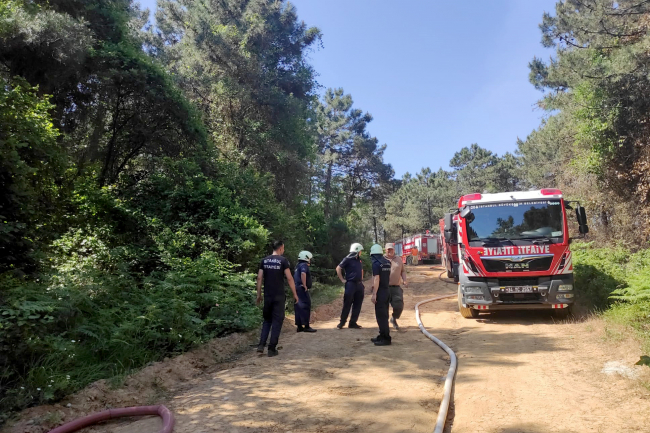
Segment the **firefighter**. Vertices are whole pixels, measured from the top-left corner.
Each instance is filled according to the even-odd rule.
[[[382,249],[380,245],[374,244],[370,251],[372,263],[373,281],[372,301],[375,306],[376,319],[379,327],[379,336],[370,340],[377,346],[391,345],[391,338],[389,328],[389,305],[390,299],[389,282],[391,271],[391,262],[384,257]]]
[[[318,331],[310,327],[310,321],[311,299],[309,291],[312,286],[312,281],[309,267],[310,267],[313,256],[309,251],[301,251],[298,256],[298,262],[294,274],[294,282],[299,300],[294,306],[295,312],[295,322],[297,326],[297,332],[306,332],[313,333]]]
[[[391,262],[391,268],[389,286],[390,296],[390,300],[393,310],[392,317],[390,318],[390,322],[396,330],[399,330],[399,326],[397,322],[401,315],[404,307],[403,296],[403,290],[400,284],[400,279],[404,286],[408,288],[408,286],[405,267],[401,257],[395,255],[394,243],[387,243],[385,246],[386,253],[385,258]]]
[[[279,240],[272,243],[273,254],[266,257],[260,262],[257,279],[257,305],[262,302],[262,282],[264,286],[263,322],[260,339],[257,350],[259,354],[263,353],[270,332],[270,341],[268,347],[268,357],[278,356],[277,345],[284,318],[284,312],[286,299],[284,288],[284,280],[286,276],[296,304],[299,300],[290,270],[290,262],[282,255],[284,251],[284,243]]]
[[[348,328],[357,329],[363,328],[357,323],[364,297],[364,287],[362,283],[363,277],[363,271],[361,257],[361,253],[364,247],[359,243],[353,243],[350,248],[350,252],[335,269],[339,278],[345,285],[343,307],[340,322],[337,326],[338,329],[342,329],[346,322],[351,309],[352,311]],[[341,275],[345,269],[345,278]]]

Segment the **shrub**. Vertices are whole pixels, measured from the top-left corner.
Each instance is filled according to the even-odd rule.
[[[121,374],[171,354],[180,353],[211,338],[230,332],[250,329],[259,323],[259,312],[255,305],[253,275],[233,272],[233,265],[211,253],[206,253],[195,259],[175,258],[166,263],[170,270],[155,277],[140,278],[126,271],[127,266],[118,266],[112,271],[102,270],[95,258],[80,261],[76,256],[40,281],[28,282],[5,274],[0,282],[6,290],[9,301],[0,307],[0,381],[0,413],[28,405],[53,401],[79,389],[95,380]],[[97,251],[97,257],[112,254],[103,244]]]
[[[574,245],[573,249],[574,253],[575,285],[581,301],[591,306],[604,310],[604,319],[632,328],[640,339],[646,351],[650,351],[650,249],[632,253],[622,247],[610,248],[594,248],[591,243]]]

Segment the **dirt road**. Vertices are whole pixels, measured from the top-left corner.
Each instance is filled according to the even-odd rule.
[[[419,267],[410,269],[411,288],[405,291],[406,306],[399,333],[393,333],[393,346],[376,347],[368,340],[376,334],[374,311],[367,295],[360,322],[364,329],[335,329],[341,302],[321,307],[317,312],[316,334],[297,334],[288,318],[282,335],[280,357],[257,357],[253,348],[225,369],[184,379],[179,391],[160,399],[176,414],[176,433],[227,432],[232,433],[285,432],[431,432],[435,423],[448,363],[446,354],[421,334],[416,325],[413,309],[416,302],[438,295],[455,292],[456,286],[438,279],[440,271]],[[643,380],[650,384],[650,369],[643,367],[630,368],[639,357],[638,346],[627,341],[612,343],[603,341],[603,321],[557,322],[547,313],[502,313],[495,315],[482,315],[477,319],[463,319],[457,311],[455,300],[445,300],[422,306],[422,319],[426,327],[455,350],[460,361],[448,431],[456,433],[481,432],[516,433],[650,432],[650,392],[639,384]],[[123,421],[94,428],[97,432],[137,433],[158,430],[161,421],[152,418],[135,421]],[[602,368],[612,362],[622,368],[612,375],[605,374]],[[165,372],[164,363],[156,371]]]
[[[330,318],[316,323],[317,334],[297,334],[293,325],[287,319],[280,341],[280,355],[274,358],[258,357],[253,351],[240,359],[233,368],[195,380],[189,390],[173,397],[167,404],[177,417],[175,433],[224,432],[414,432],[430,432],[435,422],[441,397],[443,377],[448,367],[448,357],[420,333],[413,312],[415,302],[432,296],[441,287],[433,286],[438,272],[417,272],[412,279],[412,289],[407,291],[405,311],[400,324],[403,330],[393,334],[393,345],[386,347],[375,347],[369,340],[377,334],[373,303],[366,297],[359,323],[364,329],[336,329],[336,315],[340,314],[340,302],[319,310],[317,316]],[[160,422],[153,419],[122,425],[112,431],[123,433],[154,431]]]
[[[440,301],[432,307],[423,306],[422,319],[426,327],[455,351],[459,359],[459,368],[456,382],[454,417],[451,428],[454,433],[485,432],[515,433],[570,432],[650,432],[650,392],[639,384],[639,379],[650,379],[647,367],[632,367],[639,358],[638,346],[629,341],[615,343],[603,341],[603,322],[595,319],[583,321],[558,321],[545,312],[503,312],[496,314],[480,315],[478,319],[463,319],[457,311],[457,303],[455,299]],[[609,362],[618,366],[613,375],[605,374],[602,370]],[[637,380],[631,380],[621,374],[638,375]],[[448,285],[448,290],[454,290],[454,285]]]

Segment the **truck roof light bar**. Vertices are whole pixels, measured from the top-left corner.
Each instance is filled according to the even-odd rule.
[[[545,189],[541,189],[540,192],[543,195],[560,195],[562,194],[561,190],[554,188],[549,188]]]
[[[473,193],[475,194],[470,194],[462,196],[459,201],[459,207],[461,206],[467,201],[481,200],[482,196],[480,193]]]

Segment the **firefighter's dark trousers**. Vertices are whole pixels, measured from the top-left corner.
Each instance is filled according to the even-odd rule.
[[[263,316],[263,322],[260,340],[260,345],[265,345],[269,336],[269,332],[271,334],[268,349],[275,349],[278,343],[281,330],[284,319],[285,299],[284,295],[279,296],[271,297],[264,297]]]
[[[295,324],[299,327],[309,327],[310,321],[311,299],[310,295],[308,291],[301,287],[297,287],[296,289],[299,300],[299,302],[294,305],[295,317]]]
[[[403,293],[403,289],[399,286],[389,286],[390,303],[393,309],[392,317],[396,319],[399,319],[402,313],[404,308]]]
[[[389,309],[390,293],[389,288],[383,288],[379,287],[377,291],[375,309],[376,318],[379,328],[379,334],[378,339],[382,340],[391,341],[389,329]]]
[[[345,324],[351,311],[352,311],[349,324],[353,325],[356,324],[360,313],[364,297],[364,287],[361,281],[347,281],[345,284],[345,288],[343,302],[343,307],[340,322],[341,324]]]

